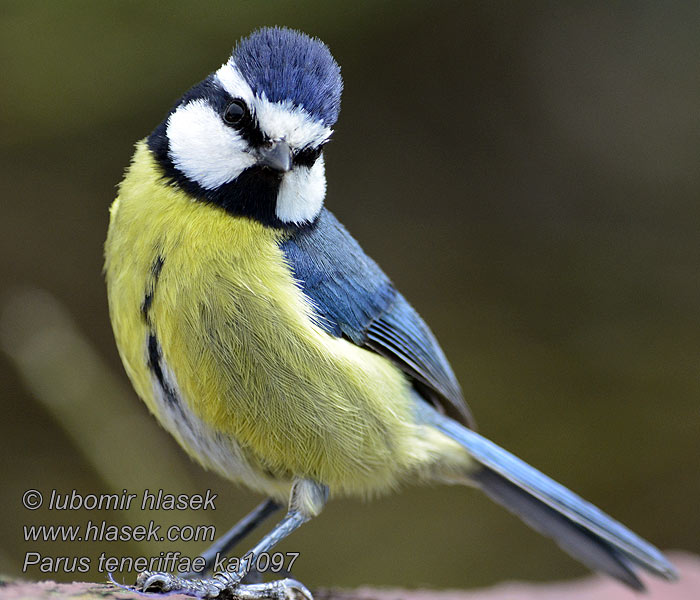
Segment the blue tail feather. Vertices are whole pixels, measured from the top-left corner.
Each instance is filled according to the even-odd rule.
[[[595,569],[604,571],[636,589],[644,589],[629,567],[629,563],[634,563],[653,574],[668,580],[674,580],[678,577],[675,569],[659,550],[593,505],[489,440],[421,402],[417,408],[420,420],[431,424],[462,445],[484,468],[474,473],[473,478],[486,493],[534,527],[553,538],[573,556]]]

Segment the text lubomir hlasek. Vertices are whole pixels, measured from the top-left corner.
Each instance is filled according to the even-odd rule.
[[[160,489],[156,491],[144,490],[141,494],[131,493],[124,489],[120,494],[83,494],[74,489],[69,493],[61,493],[54,489],[51,493],[47,510],[128,510],[133,507],[143,510],[215,510],[215,500],[219,495],[208,490],[203,494],[177,494],[167,493]],[[140,498],[140,503],[136,500]]]

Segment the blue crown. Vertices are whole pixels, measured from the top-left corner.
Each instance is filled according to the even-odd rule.
[[[237,67],[256,95],[264,94],[270,101],[277,102],[288,100],[301,107],[328,126],[332,126],[337,120],[340,107],[340,98],[343,85],[339,67],[325,44],[318,39],[288,28],[273,27],[259,29],[240,41],[234,49],[232,57]]]

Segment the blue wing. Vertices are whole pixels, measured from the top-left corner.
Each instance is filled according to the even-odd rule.
[[[331,212],[324,209],[317,220],[311,227],[296,231],[281,243],[281,248],[292,271],[302,290],[315,306],[319,325],[331,335],[345,338],[390,359],[413,380],[415,386],[421,394],[451,417],[470,426],[473,422],[457,381],[435,337],[418,314],[396,289],[381,269],[363,250]]]

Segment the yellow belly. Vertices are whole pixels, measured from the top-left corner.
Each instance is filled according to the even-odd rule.
[[[333,493],[369,494],[390,488],[410,474],[430,470],[433,463],[450,455],[454,464],[467,461],[462,449],[436,432],[414,423],[410,383],[388,360],[328,334],[313,323],[313,310],[293,279],[278,245],[280,232],[194,200],[162,181],[148,148],[141,142],[112,209],[106,252],[106,270],[111,318],[121,358],[140,397],[186,449],[207,466],[264,492],[280,496],[294,477],[307,477],[328,485]],[[148,336],[157,338],[166,374],[177,391],[182,411],[168,409],[149,364]]]

